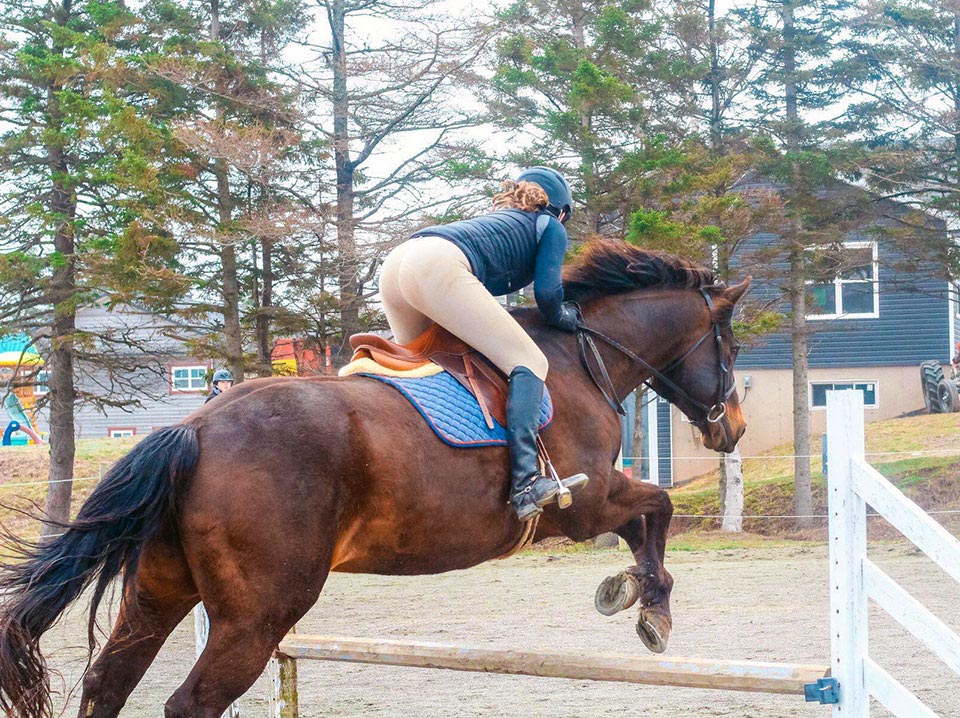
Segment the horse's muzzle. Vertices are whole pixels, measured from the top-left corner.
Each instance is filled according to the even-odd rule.
[[[730,453],[734,451],[746,428],[746,423],[738,406],[729,407],[719,421],[705,421],[698,425],[701,431],[703,445],[707,448],[717,452]]]

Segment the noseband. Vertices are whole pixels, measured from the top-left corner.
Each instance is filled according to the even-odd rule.
[[[726,412],[726,401],[736,389],[736,385],[730,379],[730,371],[725,360],[719,322],[713,319],[714,302],[704,287],[700,290],[711,316],[711,326],[683,355],[659,370],[616,340],[581,323],[577,330],[577,337],[581,363],[610,406],[621,416],[626,415],[594,339],[600,340],[649,372],[653,376],[642,383],[653,390],[652,382],[654,378],[677,398],[684,400],[704,413],[704,419],[691,421],[696,425],[721,422]],[[710,406],[693,398],[689,393],[665,375],[682,365],[712,334],[715,340],[718,354],[718,389],[716,402]],[[588,350],[592,355],[599,370],[599,378],[588,358]]]

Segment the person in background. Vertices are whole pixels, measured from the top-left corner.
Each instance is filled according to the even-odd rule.
[[[225,369],[219,369],[214,374],[212,380],[212,390],[204,403],[208,402],[233,386],[233,378],[231,373]]]

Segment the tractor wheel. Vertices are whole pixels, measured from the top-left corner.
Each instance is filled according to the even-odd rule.
[[[938,361],[925,361],[920,366],[921,388],[927,411],[931,413],[939,413],[942,411],[939,399],[939,385],[944,379],[943,371]]]
[[[960,411],[960,393],[954,383],[945,379],[938,385],[938,401],[941,413],[951,413]]]

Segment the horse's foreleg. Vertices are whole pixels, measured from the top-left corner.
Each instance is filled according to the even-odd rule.
[[[666,491],[654,485],[628,479],[618,472],[614,472],[614,485],[610,493],[607,509],[614,521],[613,530],[626,541],[636,560],[636,565],[604,581],[597,590],[596,605],[599,612],[609,615],[627,609],[639,600],[640,614],[637,626],[638,634],[650,650],[658,653],[665,650],[671,629],[670,596],[674,580],[663,565],[668,530],[673,511],[672,503]]]

